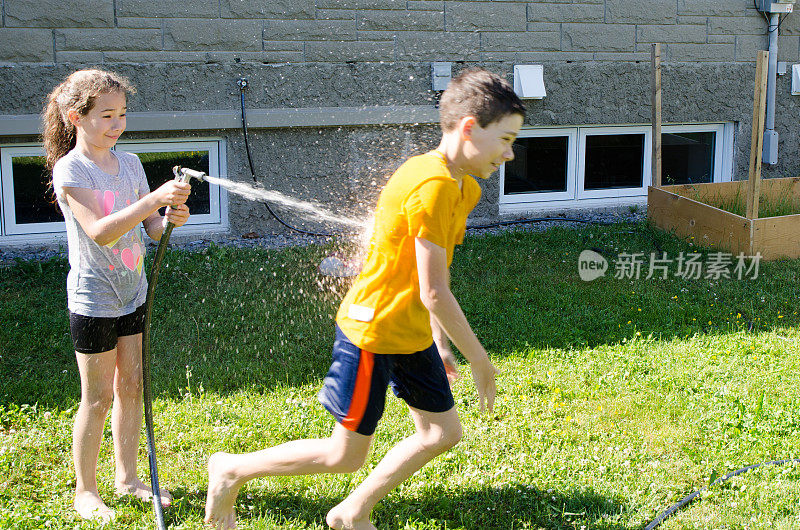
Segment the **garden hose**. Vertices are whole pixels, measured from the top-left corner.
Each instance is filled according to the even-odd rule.
[[[245,91],[248,85],[247,78],[240,78],[237,82],[240,89],[241,112],[243,133],[247,157],[249,166],[254,183],[258,185],[258,179],[256,175],[250,148],[245,106]],[[299,228],[290,224],[283,219],[273,210],[268,202],[264,202],[265,207],[271,216],[278,222],[286,228],[304,235],[319,237],[331,237],[336,235],[335,233],[317,232],[307,230]]]
[[[150,326],[153,300],[161,263],[172,232],[175,226],[172,222],[167,222],[160,239],[148,279],[148,287],[145,305],[145,312],[142,336],[142,372],[143,400],[146,436],[151,483],[152,499],[158,530],[166,530],[161,502],[161,494],[159,485],[153,424],[151,383]],[[205,174],[200,172],[181,168],[177,165],[173,170],[176,180],[187,183],[192,177],[202,181]]]
[[[157,282],[160,266],[169,238],[174,227],[173,223],[167,223],[158,245],[148,280],[148,288],[145,306],[145,315],[142,336],[142,378],[145,425],[152,494],[152,499],[158,530],[165,530],[165,527],[158,476],[153,425],[151,384],[150,328],[151,316],[155,287]]]
[[[706,486],[688,495],[668,508],[646,526],[644,530],[651,530],[657,527],[665,520],[679,510],[690,503],[707,489],[753,469],[766,465],[782,465],[788,463],[800,463],[800,458],[791,459],[777,460],[764,462],[739,469],[729,473]]]

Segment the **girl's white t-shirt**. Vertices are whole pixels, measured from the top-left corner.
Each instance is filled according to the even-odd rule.
[[[139,200],[140,195],[149,194],[149,188],[142,164],[135,154],[115,151],[111,151],[120,163],[118,175],[109,175],[84,155],[73,149],[56,163],[53,170],[53,185],[60,208],[65,218],[69,252],[70,269],[67,280],[68,306],[72,313],[93,317],[117,317],[132,313],[146,301],[147,281],[144,268],[145,252],[141,224],[115,241],[106,245],[99,245],[88,236],[74,217],[64,194],[64,187],[86,188],[93,191],[102,211],[107,215],[119,211]]]

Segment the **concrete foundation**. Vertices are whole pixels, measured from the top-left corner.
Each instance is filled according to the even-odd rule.
[[[171,63],[102,65],[130,78],[139,91],[128,102],[129,112],[230,111],[238,114],[240,102],[238,78],[247,77],[246,105],[248,110],[265,109],[348,107],[434,106],[437,95],[430,90],[430,62],[260,64],[210,59],[211,63]],[[437,146],[439,131],[435,123],[320,127],[308,122],[279,128],[252,128],[250,141],[257,175],[267,187],[327,205],[333,212],[370,210],[385,179],[406,158]],[[547,98],[529,101],[525,127],[644,124],[650,121],[650,61],[543,61]],[[747,172],[755,65],[747,62],[713,63],[665,62],[663,70],[663,123],[735,122],[734,179],[745,178]],[[40,112],[48,91],[79,64],[22,64],[0,66],[0,115],[34,116]],[[779,163],[762,171],[765,178],[800,176],[800,98],[790,96],[789,76],[778,77],[777,92],[776,130],[780,133]],[[130,132],[125,137],[159,139],[215,136],[226,140],[229,178],[251,182],[241,129],[236,126],[207,130],[182,130],[178,121],[174,131]],[[267,232],[283,229],[267,216],[262,205],[230,197],[229,209],[232,233]],[[483,183],[484,194],[475,216],[485,219],[498,216],[498,182],[496,176]],[[512,79],[513,61],[484,61],[479,64]],[[2,145],[38,140],[32,130],[17,135],[0,137]],[[454,73],[478,62],[454,63]]]

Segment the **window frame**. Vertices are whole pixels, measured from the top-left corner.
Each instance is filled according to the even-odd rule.
[[[209,153],[209,176],[219,178],[227,173],[222,147],[224,140],[220,139],[184,140],[158,140],[136,139],[134,140],[121,140],[115,145],[116,150],[127,152],[144,152],[148,153],[163,152],[202,151],[206,149]],[[212,226],[217,226],[227,228],[228,224],[227,205],[227,191],[223,188],[209,183],[209,200],[210,210],[209,214],[190,215],[189,219],[185,225],[174,228],[174,233],[193,232],[199,233]],[[202,225],[203,230],[191,230]]]
[[[713,124],[700,124],[666,125],[662,126],[662,134],[669,134],[687,132],[691,133],[696,132],[711,132],[715,133],[714,171],[711,182],[729,182],[732,178],[732,155],[730,161],[726,161],[725,153],[729,142],[732,147],[733,133],[733,123],[715,123]],[[729,140],[728,135],[729,131],[731,138]]]
[[[28,156],[46,156],[43,147],[39,144],[15,144],[11,146],[0,146],[0,179],[2,183],[0,211],[2,215],[2,237],[57,234],[66,230],[64,221],[39,223],[16,223],[16,215],[13,176],[13,158]]]
[[[519,138],[532,137],[562,136],[570,134],[570,145],[568,149],[568,192],[540,193],[533,192],[522,194],[506,195],[504,190],[505,178],[505,163],[499,170],[499,214],[510,214],[539,209],[571,209],[646,204],[648,187],[652,181],[652,126],[640,125],[617,125],[525,128],[520,131]],[[631,188],[616,188],[605,190],[584,190],[586,136],[597,134],[644,134],[642,186]],[[728,182],[732,180],[734,165],[734,134],[736,126],[733,122],[712,122],[662,125],[662,134],[686,132],[715,132],[714,174],[711,182]],[[575,190],[571,196],[569,190]]]
[[[27,143],[0,144],[0,242],[16,243],[56,241],[66,239],[66,222],[28,223],[17,223],[15,216],[15,201],[13,179],[13,158],[21,156],[45,156],[44,149],[40,143]],[[128,139],[119,141],[115,147],[118,151],[163,152],[196,151],[209,151],[209,172],[212,177],[227,178],[226,139],[219,137],[152,139]],[[184,226],[175,228],[174,234],[190,235],[212,232],[223,232],[229,229],[228,202],[227,190],[216,185],[210,185],[209,193],[210,213],[191,216],[189,221]]]
[[[500,206],[514,204],[537,202],[545,202],[571,200],[575,198],[576,188],[576,182],[572,177],[575,172],[575,166],[577,159],[577,128],[545,128],[540,129],[522,129],[516,139],[531,138],[567,137],[568,141],[567,152],[567,190],[555,192],[534,192],[505,195],[505,172],[506,164],[504,163],[500,169]]]
[[[579,153],[577,181],[577,199],[597,199],[631,197],[647,195],[647,187],[651,184],[652,172],[651,165],[653,156],[648,156],[652,151],[652,131],[650,126],[616,126],[612,127],[585,127],[579,128]],[[642,158],[642,185],[637,187],[590,190],[585,189],[586,142],[588,136],[602,136],[606,135],[643,135]]]

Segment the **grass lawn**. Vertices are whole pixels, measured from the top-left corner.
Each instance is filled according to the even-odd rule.
[[[800,456],[799,260],[761,263],[757,279],[682,279],[671,269],[666,277],[621,279],[614,278],[614,262],[621,253],[666,253],[671,260],[697,249],[641,224],[470,236],[457,251],[452,271],[453,290],[500,371],[494,417],[480,417],[467,365],[453,390],[466,432],[460,444],[428,465],[377,506],[373,517],[378,528],[407,529],[641,528],[665,508],[716,477],[749,464]],[[154,409],[161,483],[177,497],[166,515],[173,528],[201,529],[208,455],[217,450],[251,451],[299,437],[327,436],[333,422],[315,398],[329,363],[334,313],[347,285],[318,275],[315,266],[332,248],[313,247],[271,251],[212,248],[199,253],[169,252],[161,273],[153,324]],[[79,396],[79,382],[68,333],[64,260],[22,264],[0,271],[0,528],[86,528],[70,510],[74,479],[71,462],[71,427]],[[352,475],[260,479],[247,484],[238,500],[239,527],[267,529],[324,528],[324,516],[412,426],[401,402],[391,397],[365,469]],[[660,528],[800,528],[800,466],[765,466],[721,484],[664,523]],[[108,426],[100,457],[101,494],[118,513],[116,528],[154,528],[151,505],[113,497],[113,455]],[[590,248],[608,258],[612,268],[605,277],[586,283],[578,277],[578,254]],[[140,475],[148,482],[145,443],[141,439]]]

